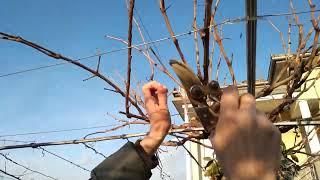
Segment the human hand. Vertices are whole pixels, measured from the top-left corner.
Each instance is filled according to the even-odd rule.
[[[240,180],[244,179],[248,180],[265,179],[276,179],[276,172],[279,167],[280,161],[280,131],[268,120],[264,114],[256,112],[255,98],[249,94],[244,95],[239,99],[238,91],[234,87],[229,87],[224,90],[221,100],[219,120],[216,127],[215,132],[211,132],[210,139],[218,159],[222,166],[224,173],[227,178]]]
[[[144,85],[142,89],[145,101],[145,106],[148,116],[150,123],[150,129],[149,134],[139,143],[149,155],[153,155],[156,151],[164,139],[168,132],[171,126],[171,121],[167,103],[167,94],[168,90],[165,86],[155,81],[152,81]]]

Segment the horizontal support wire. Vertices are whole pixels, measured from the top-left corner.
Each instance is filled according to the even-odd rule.
[[[33,173],[35,173],[50,179],[58,180],[58,179],[49,175],[43,173],[36,170],[34,170],[26,166],[21,164],[14,160],[8,157],[7,155],[0,153],[1,156],[12,163],[25,169]]]
[[[144,136],[148,134],[147,132],[143,132],[145,133],[126,134],[110,136],[91,138],[70,140],[60,141],[45,142],[39,143],[29,143],[25,144],[15,145],[0,146],[0,151],[3,150],[11,149],[30,148],[37,148],[45,146],[55,146],[62,145],[75,144],[79,144],[91,142],[95,142],[112,140],[119,139],[127,139],[131,138]],[[291,121],[281,122],[274,123],[275,126],[305,126],[316,125],[320,125],[320,117],[313,117],[315,118],[297,119]],[[189,132],[200,131],[204,131],[204,127],[198,127],[194,128],[183,128],[171,129],[168,134],[177,133]]]
[[[105,128],[115,126],[118,124],[113,124],[111,125],[94,126],[90,127],[75,128],[69,129],[62,129],[47,131],[30,132],[23,133],[11,134],[6,134],[0,135],[0,138],[6,137],[23,136],[31,135],[46,134],[56,133],[65,132],[79,131],[86,130],[97,129],[101,128]]]
[[[293,13],[283,13],[271,14],[259,15],[255,17],[251,18],[245,17],[240,17],[231,19],[227,19],[215,25],[208,26],[207,28],[212,28],[212,27],[216,26],[220,26],[226,24],[233,24],[242,22],[246,21],[257,20],[264,20],[264,18],[271,17],[287,16],[297,14],[304,14],[312,12],[320,12],[320,8],[316,10],[312,11],[304,11]],[[170,40],[171,39],[170,35],[169,37],[166,37],[155,40],[147,41],[149,42],[140,43],[127,47],[125,47],[108,51],[104,51],[104,52],[93,55],[87,56],[80,58],[79,58],[75,61],[81,61],[95,57],[102,56],[109,54],[126,50],[130,48],[134,48],[157,43],[164,41]],[[24,73],[37,70],[50,68],[53,67],[68,64],[71,62],[59,62],[61,63],[56,63],[37,67],[18,71],[5,74],[0,74],[0,78],[2,78],[10,76]],[[199,29],[192,30],[178,34],[174,35],[173,37],[177,38],[182,36],[191,35],[192,35],[192,33],[200,31],[206,29],[206,28],[197,28]]]
[[[31,143],[16,145],[0,146],[0,150],[12,149],[27,148],[36,148],[44,146],[55,146],[60,145],[75,144],[79,144],[91,142],[95,142],[111,140],[120,139],[126,139],[143,136],[147,135],[149,133],[143,132],[145,133],[127,134],[118,135],[101,137],[92,138],[80,139],[61,141],[46,142],[38,143]],[[179,129],[174,129],[169,132],[170,133],[184,132],[199,131],[203,131],[203,130],[202,126],[201,128],[191,128],[185,129],[187,128]]]
[[[37,149],[41,151],[42,151],[43,155],[44,153],[45,152],[59,159],[69,163],[70,164],[71,164],[85,171],[90,172],[91,172],[90,170],[74,162],[63,157],[62,156],[43,148],[44,147],[38,147]],[[25,143],[31,143],[29,142],[35,143],[35,141],[21,141],[9,140],[3,139],[2,141],[16,142]],[[3,155],[1,152],[0,155]],[[7,157],[6,158],[7,160]]]
[[[53,156],[54,156],[60,159],[73,165],[85,171],[90,172],[91,172],[89,169],[85,168],[84,167],[69,160],[57,154],[47,150],[41,147],[39,147],[39,150],[42,150],[47,153],[52,155]]]

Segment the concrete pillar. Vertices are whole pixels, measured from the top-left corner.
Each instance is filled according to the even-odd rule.
[[[306,152],[311,153],[318,153],[320,150],[320,142],[315,129],[315,126],[309,125],[311,126],[308,126],[300,127],[303,137],[305,137],[308,135],[309,142],[308,143],[306,146]],[[299,106],[302,117],[302,119],[304,119],[306,120],[311,118],[311,114],[310,111],[309,106],[306,100],[299,100]],[[319,161],[313,164],[314,178],[319,179],[320,171],[320,165]]]
[[[191,160],[192,160],[187,153],[186,151],[186,180],[193,180],[192,177],[192,165],[191,167],[192,163]],[[185,123],[188,123],[189,122],[188,109],[189,109],[188,105],[183,105],[184,113],[184,119]],[[191,146],[190,142],[186,142],[185,145],[185,146],[190,152]]]
[[[305,136],[308,134],[309,134],[308,138],[310,139],[309,142],[307,151],[309,151],[309,153],[318,153],[320,150],[320,142],[315,130],[315,126],[309,125],[311,126],[308,126],[302,127],[302,131],[303,129],[305,132],[304,136]],[[299,100],[299,106],[302,117],[302,119],[306,119],[306,120],[311,118],[311,115],[310,110],[308,104],[306,100]]]
[[[202,170],[192,157],[186,152],[186,179],[189,180],[203,180]],[[186,142],[185,145],[189,152],[191,152],[194,158],[201,164],[202,164],[201,147],[199,144],[191,142]],[[184,119],[187,124],[189,122],[188,109],[193,107],[191,106],[193,105],[189,104],[187,105],[183,105],[182,107],[184,110]]]

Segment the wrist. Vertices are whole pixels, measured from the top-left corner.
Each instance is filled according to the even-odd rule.
[[[167,134],[168,130],[159,131],[159,128],[156,132],[152,127],[148,135],[143,138],[140,143],[141,146],[145,151],[148,155],[152,156],[157,150],[163,141],[165,137]]]
[[[160,129],[156,130],[153,130],[155,129],[151,127],[151,129],[148,135],[147,136],[151,138],[155,141],[157,141],[161,143],[162,143],[162,142],[167,135],[168,134],[168,130],[166,129],[158,130]]]
[[[146,136],[140,141],[140,145],[146,153],[146,154],[150,156],[154,155],[160,145],[162,141],[161,139],[152,137],[153,136],[146,135],[148,136]]]

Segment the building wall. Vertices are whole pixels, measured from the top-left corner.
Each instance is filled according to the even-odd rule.
[[[313,70],[305,84],[302,86],[302,90],[307,90],[298,98],[301,99],[320,99],[320,79],[319,81],[320,73],[320,68],[315,68],[317,69]],[[318,103],[318,107],[320,108],[320,106]]]

